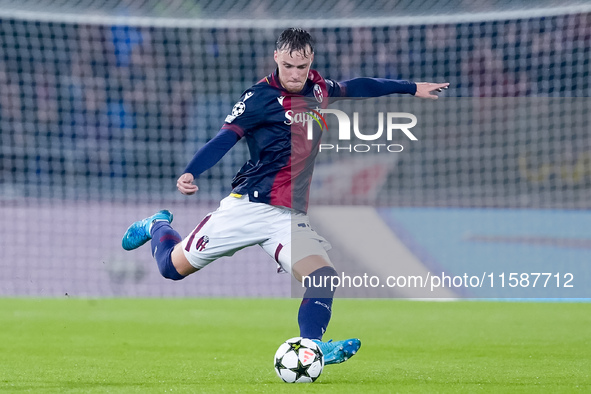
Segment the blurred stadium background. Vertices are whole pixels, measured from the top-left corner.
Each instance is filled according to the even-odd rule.
[[[580,1],[485,1],[455,0],[434,2],[338,0],[318,2],[138,0],[97,2],[92,0],[28,1],[0,0],[0,209],[3,222],[0,231],[0,296],[289,296],[289,277],[276,274],[273,261],[255,247],[216,263],[189,280],[174,284],[159,277],[147,247],[130,254],[120,248],[120,237],[130,223],[164,207],[174,211],[176,227],[183,236],[230,191],[230,180],[247,158],[246,144],[238,144],[219,164],[201,177],[199,195],[188,198],[177,193],[174,182],[196,149],[213,137],[242,91],[275,69],[271,51],[280,30],[294,25],[309,29],[317,41],[315,67],[324,76],[337,80],[363,76],[452,83],[445,95],[458,100],[509,98],[560,100],[568,104],[553,112],[548,104],[538,114],[538,123],[510,129],[496,122],[503,109],[493,106],[483,124],[465,123],[421,139],[422,145],[385,167],[370,167],[375,179],[361,189],[337,194],[319,185],[312,202],[325,205],[366,204],[378,207],[388,222],[416,241],[423,228],[413,227],[413,218],[421,218],[423,225],[444,232],[449,222],[460,237],[490,212],[499,213],[488,228],[497,238],[485,242],[516,243],[502,238],[523,221],[530,223],[518,236],[529,239],[515,256],[551,254],[554,262],[588,261],[591,242],[588,223],[591,176],[591,142],[588,131],[590,83],[591,3]],[[440,241],[418,247],[417,257],[445,263]],[[363,182],[368,172],[349,173],[351,180]],[[507,212],[527,212],[516,219]]]

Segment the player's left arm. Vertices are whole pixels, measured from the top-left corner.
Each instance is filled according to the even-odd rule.
[[[449,87],[449,83],[437,83],[421,82],[416,83],[417,88],[414,97],[433,99],[438,99],[438,96],[432,92],[442,92],[443,89],[447,89]]]
[[[338,82],[339,92],[340,97],[360,98],[363,97],[379,97],[391,94],[410,94],[422,98],[436,99],[439,97],[432,92],[440,92],[448,87],[450,83],[430,83],[422,82],[418,83],[402,80],[395,80],[379,78],[356,78],[346,81]]]

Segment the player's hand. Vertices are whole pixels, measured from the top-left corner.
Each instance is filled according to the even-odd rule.
[[[416,97],[434,99],[438,99],[438,96],[436,94],[432,94],[432,92],[440,92],[444,89],[448,89],[449,83],[432,83],[421,82],[417,83],[417,90],[415,94]]]
[[[179,191],[183,194],[187,195],[191,195],[198,191],[198,187],[197,186],[193,184],[194,178],[192,174],[188,173],[184,173],[178,178],[177,183],[177,187]]]

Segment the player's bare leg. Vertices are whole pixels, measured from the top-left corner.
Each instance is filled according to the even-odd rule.
[[[174,266],[178,273],[184,276],[189,275],[199,270],[190,264],[183,251],[182,247],[182,243],[177,243],[174,248],[171,255],[172,262]]]
[[[296,279],[306,285],[306,289],[298,314],[298,321],[300,328],[300,336],[312,339],[318,344],[324,355],[325,364],[337,364],[346,361],[356,353],[361,345],[360,340],[355,338],[333,342],[322,342],[322,337],[331,318],[334,290],[331,278],[337,275],[336,271],[326,259],[319,255],[312,255],[304,258],[295,263],[292,268],[292,273]]]
[[[328,262],[321,256],[317,255],[313,255],[304,258],[300,260],[293,265],[292,272],[296,280],[300,282],[302,281],[302,277],[308,276],[315,271],[323,267],[332,267],[332,265]]]

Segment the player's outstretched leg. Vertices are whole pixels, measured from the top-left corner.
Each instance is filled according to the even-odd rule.
[[[327,342],[322,342],[322,337],[327,327],[331,317],[334,290],[331,286],[331,277],[338,275],[332,266],[325,266],[316,270],[303,279],[303,283],[307,289],[301,304],[298,316],[298,322],[300,326],[300,336],[311,339],[318,344],[324,356],[324,360],[326,365],[343,363],[356,354],[361,345],[360,340],[355,338],[334,342],[331,340]]]
[[[165,221],[170,224],[174,218],[171,212],[167,210],[161,210],[153,215],[144,219],[135,222],[128,228],[123,237],[122,242],[122,247],[127,251],[133,250],[141,246],[151,239],[150,229],[155,222],[160,221]]]
[[[127,250],[132,250],[137,248],[151,239],[151,243],[152,255],[156,261],[160,272],[162,276],[168,279],[177,280],[183,279],[186,276],[179,274],[172,261],[172,253],[175,246],[182,241],[181,235],[172,228],[170,224],[173,218],[172,213],[166,210],[162,210],[151,216],[136,222],[131,225],[123,236],[122,243],[123,248]]]

